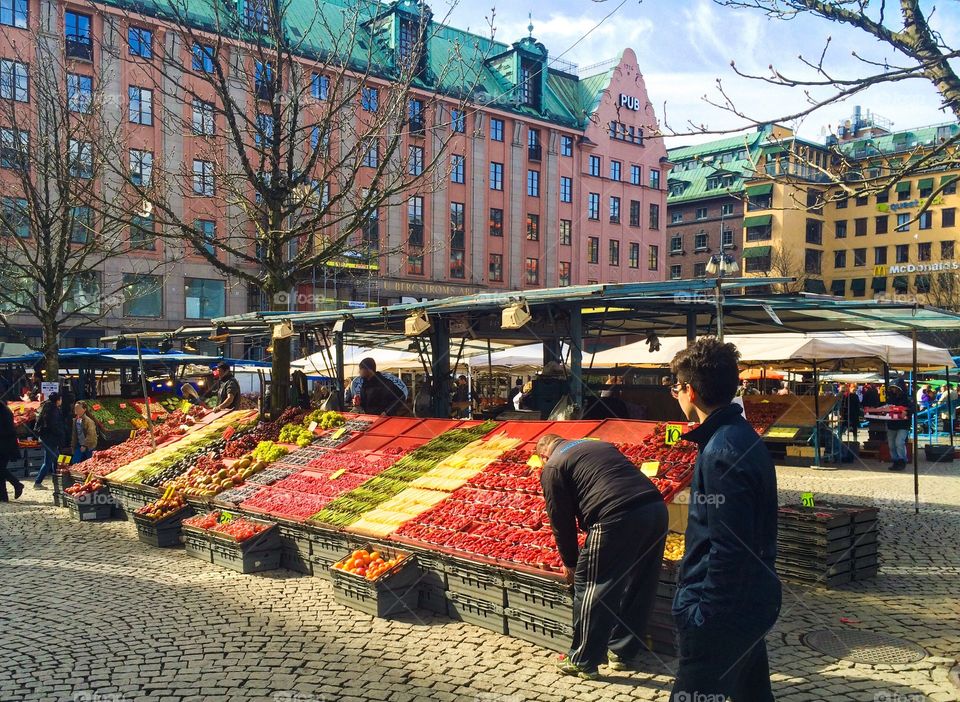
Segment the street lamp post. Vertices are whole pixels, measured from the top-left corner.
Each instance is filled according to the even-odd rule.
[[[717,326],[717,333],[718,339],[722,342],[724,337],[723,326],[723,307],[722,280],[725,274],[730,275],[737,272],[739,269],[737,262],[730,256],[722,252],[711,256],[706,266],[706,270],[709,274],[717,276],[715,297]]]

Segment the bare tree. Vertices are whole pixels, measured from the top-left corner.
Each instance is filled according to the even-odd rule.
[[[47,377],[56,378],[61,333],[100,320],[128,297],[122,280],[111,280],[102,269],[107,261],[130,251],[126,233],[136,203],[110,183],[108,163],[116,160],[119,126],[113,115],[115,101],[105,90],[101,73],[69,75],[62,40],[30,37],[23,46],[11,40],[0,71],[0,157],[4,170],[0,181],[5,192],[0,210],[0,322],[18,338],[29,341],[12,317],[19,314],[35,317],[42,330],[41,343],[31,346],[44,354]],[[155,271],[159,263],[131,258],[129,268],[134,273],[147,274]]]
[[[155,161],[156,186],[147,189],[130,181],[132,189],[151,204],[162,235],[176,239],[198,252],[219,271],[261,291],[273,312],[289,310],[289,292],[315,269],[346,263],[372,266],[386,261],[386,253],[402,249],[414,262],[431,246],[411,209],[409,237],[386,242],[378,231],[380,207],[407,207],[407,198],[442,186],[449,168],[464,168],[463,157],[449,156],[448,145],[462,131],[466,106],[478,77],[485,43],[465,47],[447,35],[422,3],[374,5],[364,2],[321,5],[307,18],[284,1],[251,0],[240,14],[235,6],[213,3],[204,6],[212,14],[200,23],[186,0],[164,0],[159,7],[172,26],[156,49],[159,78],[153,87],[165,104],[173,106],[161,118],[167,130],[188,136],[196,147],[192,165],[168,154]],[[213,241],[188,215],[206,197],[225,204],[230,230]],[[272,345],[273,408],[286,406],[289,382],[290,340],[275,338]],[[444,54],[442,61],[426,56],[433,39]]]
[[[771,249],[770,275],[774,277],[789,278],[795,279],[791,282],[774,285],[774,293],[797,293],[805,291],[807,281],[811,276],[811,272],[807,270],[806,264],[801,255],[787,250],[781,244]]]

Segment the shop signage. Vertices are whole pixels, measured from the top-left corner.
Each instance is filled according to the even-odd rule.
[[[619,105],[633,111],[640,111],[640,101],[638,97],[621,93],[619,96]]]
[[[671,446],[676,444],[681,439],[682,427],[678,425],[670,424],[665,427],[665,434],[664,441],[667,446]]]
[[[934,272],[956,271],[960,269],[960,261],[942,261],[937,263],[915,264],[902,264],[886,266],[876,266],[873,274],[877,277],[883,277],[889,274],[927,273]]]
[[[430,297],[444,297],[465,295],[477,293],[478,289],[465,286],[409,281],[383,279],[379,284],[381,292],[400,294],[408,294],[416,296],[418,299]]]
[[[877,205],[877,211],[882,212],[896,212],[902,210],[915,208],[926,203],[926,199],[914,199],[909,201],[890,203],[881,203]],[[929,205],[939,205],[943,204],[943,197],[938,195],[930,201]]]

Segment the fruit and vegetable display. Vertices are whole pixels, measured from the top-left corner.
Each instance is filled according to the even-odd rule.
[[[132,428],[142,428],[146,426],[144,415],[136,404],[131,400],[115,397],[103,397],[88,402],[90,416],[107,431],[123,430],[128,431]]]
[[[174,515],[186,507],[186,501],[183,495],[174,491],[173,487],[168,487],[161,497],[156,500],[141,507],[135,511],[135,514],[157,523]]]
[[[39,402],[9,402],[8,407],[13,414],[15,427],[27,430],[33,427],[40,404]]]
[[[251,455],[255,459],[267,463],[271,463],[285,456],[289,453],[289,449],[283,446],[277,444],[272,441],[261,441],[253,451]]]
[[[311,413],[310,421],[317,421],[320,428],[324,430],[330,429],[342,426],[346,423],[346,419],[343,414],[335,411],[327,411],[321,413],[317,419],[316,412]]]
[[[403,560],[404,556],[386,559],[377,551],[368,551],[364,549],[354,550],[347,558],[333,564],[333,568],[340,571],[358,576],[370,581],[375,580],[398,565]]]
[[[320,437],[316,444],[322,447],[334,448],[339,447],[345,444],[353,438],[353,434],[359,432],[364,432],[372,426],[372,422],[366,420],[356,419],[350,419],[338,427],[330,429]]]
[[[287,408],[273,421],[261,421],[250,427],[238,432],[228,441],[223,453],[223,458],[239,458],[250,453],[263,441],[277,441],[283,428],[290,424],[299,424],[303,415],[303,411],[296,408]]]
[[[329,498],[323,496],[289,491],[280,489],[275,485],[263,487],[252,497],[241,503],[241,509],[255,512],[268,514],[294,521],[302,521],[319,511],[329,502]]]
[[[789,403],[769,400],[754,401],[746,398],[744,400],[745,417],[757,433],[762,436],[775,424],[789,407]]]
[[[218,510],[195,516],[184,520],[182,525],[204,530],[240,542],[245,541],[267,530],[271,525],[243,517],[225,518],[222,512]]]
[[[669,532],[667,536],[664,553],[664,559],[670,561],[679,561],[683,558],[685,551],[685,539],[683,534],[673,532]]]
[[[98,479],[94,479],[75,484],[65,488],[64,493],[70,495],[75,498],[80,498],[86,495],[96,493],[104,488],[104,484]]]

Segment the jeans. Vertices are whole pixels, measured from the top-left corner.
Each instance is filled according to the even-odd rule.
[[[43,449],[44,457],[42,464],[35,478],[35,484],[39,485],[48,474],[52,474],[56,469],[58,460],[59,453],[58,449],[54,448],[49,442],[41,439],[41,444]]]
[[[72,464],[77,464],[82,462],[92,457],[92,451],[88,449],[89,450],[83,450],[78,446],[74,451],[72,458]]]
[[[905,428],[903,429],[888,429],[887,434],[888,444],[892,461],[907,462],[907,457],[906,442],[910,430]]]

